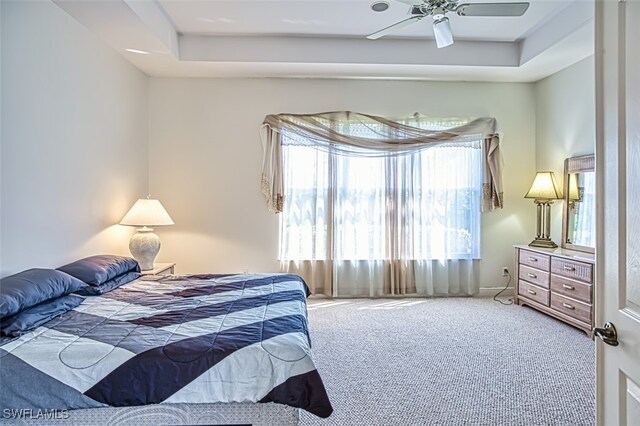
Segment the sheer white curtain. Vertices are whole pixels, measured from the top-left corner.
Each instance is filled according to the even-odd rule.
[[[483,135],[473,140],[443,144],[397,156],[385,157],[361,155],[341,155],[330,150],[319,150],[308,144],[298,135],[284,131],[281,135],[284,205],[282,210],[280,256],[282,270],[303,276],[314,292],[334,296],[380,296],[392,294],[467,295],[477,292],[478,282],[477,261],[480,257],[480,219],[483,185]],[[363,125],[346,122],[335,122],[340,132],[373,139],[380,137],[390,138],[389,130],[370,122]],[[417,127],[439,129],[443,124],[424,119],[412,119]]]

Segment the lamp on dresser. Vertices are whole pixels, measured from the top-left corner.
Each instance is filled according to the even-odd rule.
[[[139,227],[137,231],[131,238],[129,244],[129,248],[132,255],[138,262],[142,271],[152,270],[154,267],[154,260],[160,250],[161,244],[159,237],[153,231],[152,227],[161,226],[173,225],[174,222],[162,205],[159,200],[147,198],[148,199],[138,199],[131,209],[129,210],[120,223],[122,225]]]
[[[550,208],[553,200],[562,199],[562,194],[556,182],[554,173],[550,171],[537,172],[533,183],[525,198],[532,198],[537,207],[537,217],[536,238],[528,245],[534,247],[557,248],[557,244],[552,241],[550,237],[550,218],[551,220]]]

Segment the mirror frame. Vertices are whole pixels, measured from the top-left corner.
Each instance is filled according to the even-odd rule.
[[[567,241],[568,233],[568,223],[569,214],[568,210],[570,205],[569,198],[569,175],[572,173],[594,171],[595,173],[595,156],[593,154],[581,156],[572,157],[565,159],[564,170],[564,182],[563,186],[564,192],[563,220],[562,233],[562,242],[561,246],[564,248],[589,253],[595,253],[595,247],[584,246],[580,245],[572,244]]]

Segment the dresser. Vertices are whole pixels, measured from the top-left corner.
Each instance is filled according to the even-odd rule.
[[[515,302],[519,305],[525,305],[551,316],[582,330],[592,338],[594,325],[594,293],[595,259],[593,254],[585,253],[561,248],[551,249],[532,247],[525,245],[517,245],[515,249]]]

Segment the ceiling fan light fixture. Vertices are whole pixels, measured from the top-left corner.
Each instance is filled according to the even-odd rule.
[[[443,17],[438,19],[434,20],[433,27],[437,48],[443,48],[453,44],[454,43],[453,36],[448,18]]]

